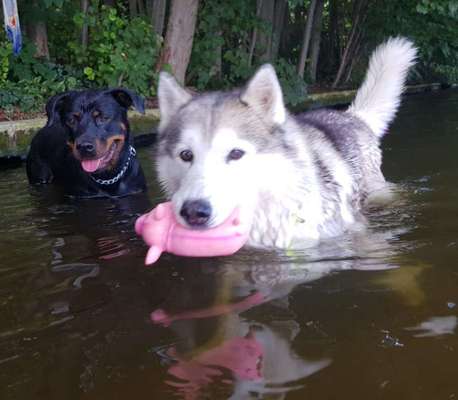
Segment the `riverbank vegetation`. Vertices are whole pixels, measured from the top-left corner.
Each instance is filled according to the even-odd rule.
[[[4,34],[0,33],[0,118],[7,119],[42,110],[46,99],[58,92],[87,87],[126,86],[152,99],[155,95],[158,72],[163,69],[173,72],[179,81],[196,90],[229,88],[245,81],[260,64],[267,62],[274,64],[284,89],[287,102],[293,105],[301,103],[309,91],[349,88],[359,84],[365,70],[368,56],[375,46],[389,36],[404,35],[415,41],[420,51],[419,61],[410,78],[412,82],[458,82],[458,2],[453,0],[233,0],[225,2],[212,0],[19,0],[18,5],[25,46],[19,56],[14,56]]]

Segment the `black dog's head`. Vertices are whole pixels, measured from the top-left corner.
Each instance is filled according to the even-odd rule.
[[[105,171],[116,167],[123,149],[129,138],[129,126],[127,116],[127,111],[130,106],[135,107],[139,112],[144,113],[144,100],[132,91],[120,88],[114,89],[78,91],[66,92],[53,97],[47,102],[46,109],[48,119],[47,126],[51,126],[59,122],[68,134],[68,143],[75,158],[79,160],[84,171],[89,173]]]

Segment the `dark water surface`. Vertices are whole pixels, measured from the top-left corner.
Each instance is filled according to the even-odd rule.
[[[304,253],[280,254],[245,250],[233,257],[202,260],[165,256],[151,269],[142,265],[146,249],[133,232],[134,219],[159,199],[152,172],[153,159],[148,149],[139,151],[152,189],[148,197],[137,196],[117,201],[103,200],[79,201],[64,199],[51,189],[29,189],[23,168],[0,172],[0,399],[10,399],[373,399],[458,399],[458,340],[456,328],[458,309],[458,92],[445,92],[407,97],[389,136],[384,141],[384,170],[388,179],[397,184],[398,200],[370,210],[371,229],[358,237],[343,237]]]

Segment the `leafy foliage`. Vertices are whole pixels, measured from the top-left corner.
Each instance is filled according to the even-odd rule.
[[[154,33],[151,25],[141,18],[134,18],[130,20],[122,17],[115,8],[103,6],[99,7],[97,3],[90,7],[87,15],[78,12],[74,17],[74,24],[80,29],[86,22],[90,31],[90,42],[86,49],[82,47],[80,41],[74,41],[70,43],[76,65],[82,67],[86,78],[102,86],[118,86],[125,85],[144,95],[151,95],[151,85],[157,78],[154,70],[154,66],[160,44],[160,40]]]
[[[9,67],[9,61],[12,51],[12,47],[10,43],[5,40],[0,40],[0,83],[2,86],[7,83],[6,82],[8,77]]]
[[[35,48],[31,42],[25,42],[24,48],[18,57],[12,56],[11,46],[7,45],[0,47],[0,62],[2,66],[0,93],[0,108],[9,111],[18,106],[22,111],[35,111],[41,109],[48,97],[60,92],[77,88],[83,86],[83,76],[73,69],[42,60],[34,58]]]
[[[154,33],[149,11],[139,16],[129,16],[125,1],[115,1],[115,7],[104,6],[102,0],[90,1],[87,13],[81,12],[81,2],[76,0],[17,0],[24,29],[24,49],[19,57],[13,57],[10,44],[0,32],[0,108],[7,111],[18,107],[23,111],[34,111],[43,108],[43,104],[49,96],[62,91],[76,88],[110,86],[126,86],[146,96],[154,95],[157,81],[156,63],[163,39]],[[310,0],[295,0],[256,1],[236,0],[225,2],[200,0],[190,65],[188,66],[186,83],[200,90],[231,88],[243,84],[264,61],[265,39],[275,31],[275,44],[279,43],[279,52],[269,60],[275,67],[283,88],[286,102],[293,105],[301,104],[307,93],[307,82],[297,76],[296,67]],[[338,1],[325,0],[317,75],[320,85],[333,82],[355,21],[354,16],[359,4],[367,5],[363,15],[356,27],[356,33],[361,35],[344,78],[346,84],[356,86],[365,74],[367,57],[376,45],[390,36],[402,35],[412,38],[419,49],[419,61],[415,70],[414,80],[422,81],[458,82],[458,0],[354,0]],[[34,37],[30,29],[38,20],[46,25],[50,60],[37,59],[35,49],[26,36]],[[275,18],[269,20],[257,7],[261,4],[279,5],[282,1],[287,10],[283,22],[279,22],[275,8]],[[81,35],[83,27],[88,27],[88,46],[82,46]],[[281,35],[275,29],[275,23],[281,25]]]
[[[443,79],[456,82],[458,59],[458,4],[456,0],[408,0],[400,2],[395,0],[383,1],[383,6],[375,7],[369,16],[367,31],[372,32],[371,40],[374,44],[389,36],[404,35],[413,39],[420,52],[419,65],[424,79],[437,78],[439,74]]]
[[[36,58],[34,45],[26,39],[23,50],[18,57],[13,57],[10,45],[1,33],[0,45],[0,107],[9,113],[16,107],[25,112],[41,110],[48,97],[57,93],[72,89],[96,86],[127,86],[144,95],[153,95],[157,76],[154,67],[160,45],[160,38],[153,31],[152,27],[146,20],[139,18],[128,19],[114,8],[99,5],[98,2],[93,2],[87,15],[83,15],[70,0],[41,0],[41,3],[31,5],[26,16],[30,19],[35,11],[38,17],[46,17],[48,26],[50,51],[54,62]],[[84,23],[88,25],[90,36],[89,46],[85,49],[80,42],[80,30]],[[39,6],[53,8],[46,13],[37,10]]]
[[[256,15],[255,2],[249,2],[241,0],[227,2],[224,8],[217,2],[208,1],[203,2],[199,14],[199,19],[195,37],[195,42],[189,68],[188,80],[199,89],[215,87],[228,86],[247,78],[253,70],[248,61],[248,50],[250,42],[250,34],[252,30],[260,25]]]
[[[189,69],[188,80],[200,90],[211,88],[229,88],[245,82],[255,71],[260,65],[260,60],[255,58],[255,62],[250,62],[250,47],[253,29],[261,32],[271,29],[256,16],[255,2],[249,2],[242,0],[230,1],[223,7],[216,2],[208,1],[203,3],[199,16],[199,22],[196,33],[196,37]],[[295,105],[303,101],[306,95],[306,83],[297,76],[294,66],[285,59],[278,59],[276,63],[276,70],[283,88],[286,101],[290,104]]]
[[[280,81],[282,87],[285,100],[289,105],[295,106],[303,103],[307,95],[307,86],[303,79],[300,78],[297,74],[295,66],[290,63],[284,59],[280,58],[275,64],[276,71]]]

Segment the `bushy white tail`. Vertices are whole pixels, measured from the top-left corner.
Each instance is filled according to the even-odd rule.
[[[373,131],[377,137],[381,137],[385,132],[389,123],[392,121],[400,103],[400,98],[403,91],[406,78],[409,69],[415,62],[417,51],[412,42],[402,37],[391,38],[376,48],[370,59],[368,70],[367,74],[362,85],[357,92],[356,96],[348,111],[356,115],[366,122]]]

